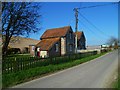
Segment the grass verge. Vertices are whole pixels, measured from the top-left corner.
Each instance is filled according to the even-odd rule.
[[[118,75],[118,77],[117,80],[116,80],[112,83],[112,86],[113,88],[117,88],[118,90],[120,90],[120,75]],[[119,74],[119,73],[118,73]]]
[[[118,81],[116,80],[117,81],[113,83],[113,88],[118,88]],[[120,90],[120,86],[119,88],[119,90]],[[120,85],[120,81],[119,84]]]
[[[2,75],[2,85],[3,85],[2,87],[4,88],[13,86],[17,84],[32,80],[32,79],[37,78],[41,76],[43,76],[47,74],[48,74],[61,70],[68,68],[73,66],[78,65],[80,64],[94,59],[107,53],[102,53],[100,54],[99,54],[87,57],[81,59],[75,60],[68,62],[55,65],[51,65],[39,67],[33,68],[27,70],[23,70],[15,73],[6,74]]]

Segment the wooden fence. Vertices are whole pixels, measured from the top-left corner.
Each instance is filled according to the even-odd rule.
[[[43,59],[36,57],[30,57],[18,58],[12,57],[14,58],[3,58],[2,63],[2,72],[6,74],[8,74],[12,72],[17,72],[22,70],[26,70],[32,68],[44,66],[46,66],[50,64],[58,64],[71,61],[83,58],[84,57],[85,57],[97,54],[97,52],[95,51],[91,52],[83,53],[68,55],[59,57],[54,57]]]

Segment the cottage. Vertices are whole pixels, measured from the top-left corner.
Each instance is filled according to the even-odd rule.
[[[50,57],[61,56],[75,53],[75,34],[72,29],[71,26],[64,26],[66,27],[55,28],[46,30],[43,34],[40,39],[41,39],[40,42],[35,45],[34,45],[30,47],[34,47],[35,49],[35,53],[33,49],[33,51],[31,49],[31,52],[34,52],[32,54],[34,53],[34,55],[42,57]],[[85,37],[83,32],[77,32],[78,38],[78,48],[81,49],[85,49]]]
[[[65,26],[67,27],[63,27],[51,29],[46,30],[42,36],[41,37],[41,41],[35,46],[37,47],[41,48],[40,49],[41,52],[39,52],[37,52],[41,55],[39,56],[43,56],[42,52],[41,54],[42,51],[43,52],[44,50],[44,55],[45,55],[46,52],[46,56],[51,56],[49,57],[55,56],[59,56],[69,54],[74,53],[75,49],[74,51],[75,48],[73,47],[75,46],[74,43],[74,34],[72,28],[69,26]]]
[[[80,31],[78,32],[73,33],[76,34],[77,34],[77,48],[78,50],[82,50],[86,49],[86,43],[85,45],[86,40],[85,36],[82,30],[80,33]]]

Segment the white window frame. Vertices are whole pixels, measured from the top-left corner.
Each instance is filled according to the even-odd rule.
[[[57,42],[55,45],[55,50],[57,53],[59,49],[58,44]]]
[[[41,51],[40,50],[40,48],[37,48],[37,52]]]
[[[32,46],[32,51],[36,50],[35,49],[35,46]]]

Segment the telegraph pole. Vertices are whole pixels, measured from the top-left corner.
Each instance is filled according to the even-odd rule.
[[[78,9],[80,8],[75,8],[73,9],[75,12],[75,21],[76,19],[75,28],[75,53],[77,53],[77,38],[78,26],[78,12],[79,14]]]

